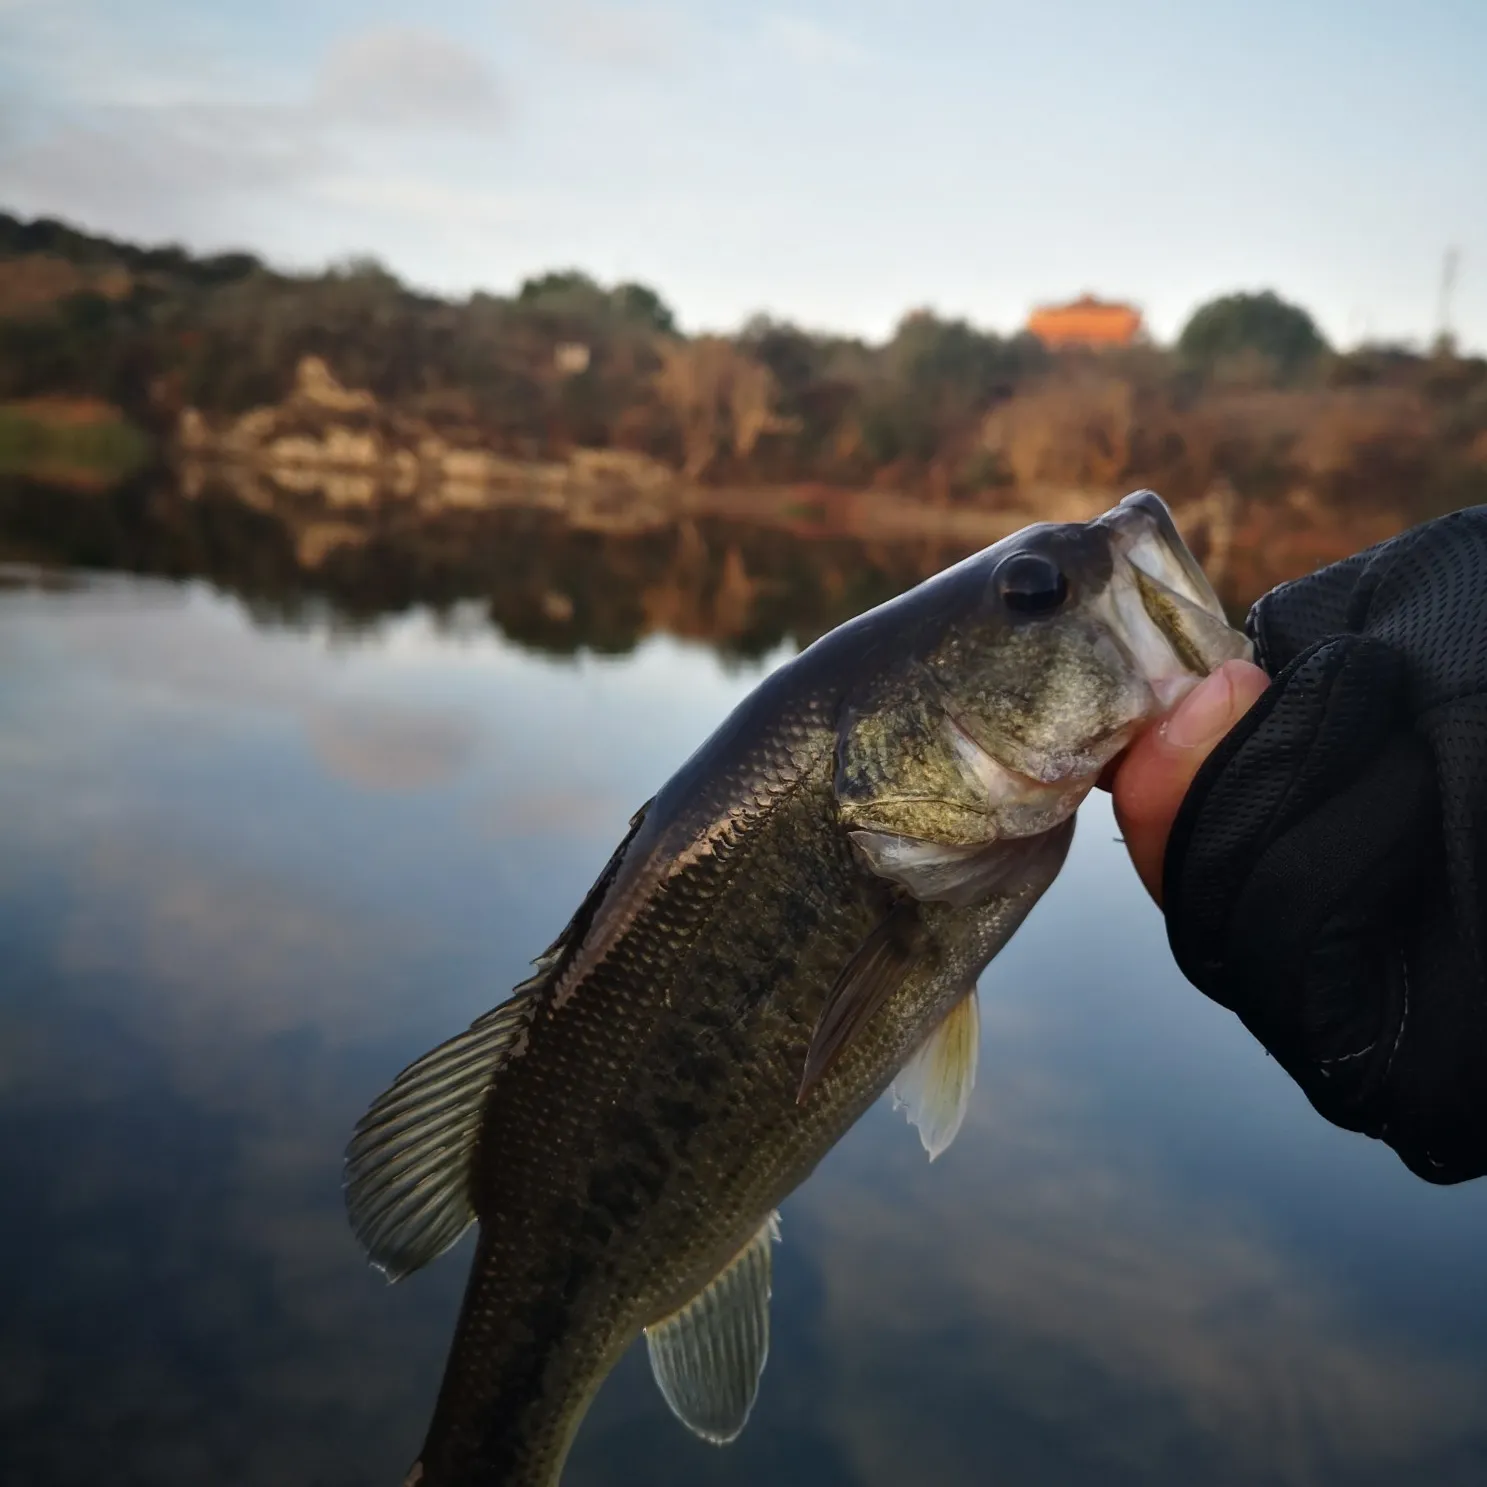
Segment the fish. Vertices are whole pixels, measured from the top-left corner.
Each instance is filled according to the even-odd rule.
[[[1157,494],[1140,490],[1092,522],[1031,525],[831,631],[766,676],[641,808],[571,920],[508,999],[404,1070],[366,1112],[347,1147],[343,1182],[351,1227],[373,1263],[394,1281],[425,1266],[478,1224],[471,1271],[431,1422],[405,1487],[553,1487],[595,1391],[628,1347],[644,1336],[654,1376],[669,1407],[699,1437],[723,1444],[748,1421],[768,1354],[772,1248],[779,1240],[778,1207],[890,1087],[933,1161],[955,1140],[974,1084],[979,1036],[976,981],[1060,872],[1079,806],[1109,761],[1219,663],[1250,654]]]

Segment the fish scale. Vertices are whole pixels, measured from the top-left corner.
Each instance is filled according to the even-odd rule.
[[[974,1073],[976,1021],[963,1019],[978,975],[1059,872],[1079,798],[1134,731],[1213,663],[1244,651],[1156,498],[1140,497],[1098,523],[1030,528],[830,634],[765,679],[647,805],[562,935],[504,1011],[410,1066],[361,1122],[348,1154],[347,1206],[372,1255],[395,1275],[433,1258],[471,1220],[481,1233],[430,1431],[409,1480],[430,1487],[552,1487],[592,1395],[627,1346],[645,1331],[657,1377],[672,1408],[707,1439],[726,1440],[743,1427],[764,1364],[773,1212],[912,1060],[911,1113],[932,1156],[955,1135]]]
[[[818,801],[802,795],[800,820],[763,816],[748,844],[701,859],[632,926],[577,995],[549,1023],[535,1022],[527,1051],[492,1091],[485,1129],[531,1130],[533,1160],[514,1162],[511,1141],[502,1142],[500,1164],[486,1163],[477,1206],[483,1232],[465,1315],[446,1376],[462,1383],[440,1408],[454,1418],[480,1421],[476,1442],[451,1428],[445,1453],[424,1455],[425,1481],[458,1469],[473,1447],[490,1482],[546,1482],[565,1439],[558,1422],[585,1396],[597,1363],[602,1373],[642,1325],[672,1310],[709,1280],[781,1197],[806,1174],[787,1170],[818,1145],[824,1150],[878,1093],[863,1077],[874,1053],[867,1045],[848,1059],[803,1120],[797,1111],[798,1063],[786,1055],[810,1028],[829,983],[821,969],[841,962],[871,926],[880,886],[855,863],[839,831],[826,829]],[[600,1220],[573,1234],[562,1270],[525,1278],[528,1295],[560,1294],[565,1379],[533,1370],[541,1329],[523,1327],[508,1282],[521,1272],[528,1233],[564,1231],[566,1207]],[[749,860],[770,849],[819,850],[835,871],[817,876],[812,916],[798,913],[799,889],[778,875],[749,878]],[[773,935],[779,953],[769,961],[737,952],[740,940],[699,941],[698,930],[721,920]],[[683,980],[706,981],[715,997],[657,1029],[656,1007]],[[532,1108],[550,1109],[555,1099],[568,1107],[559,1123],[527,1124]],[[699,1187],[717,1195],[700,1216],[687,1195]],[[817,765],[816,796],[829,790],[827,751]],[[626,1244],[643,1222],[653,1235],[649,1245]],[[776,1124],[796,1138],[782,1151],[771,1137]],[[680,1102],[699,1114],[678,1124],[669,1117]],[[563,1074],[571,1067],[591,1071],[582,1089]],[[794,962],[797,976],[781,982],[776,961]],[[548,1047],[560,1036],[565,1054],[549,1059]],[[832,1129],[824,1146],[814,1134],[823,1123]]]

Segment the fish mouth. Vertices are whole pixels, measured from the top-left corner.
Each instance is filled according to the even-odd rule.
[[[1166,505],[1151,491],[1138,491],[1082,529],[1101,550],[1101,562],[1086,571],[1100,575],[1081,595],[1085,617],[1078,632],[1092,651],[1090,670],[1104,699],[1081,722],[1089,731],[1059,741],[1046,736],[1025,736],[959,711],[948,694],[940,698],[950,745],[988,813],[997,819],[999,840],[1045,833],[1071,815],[1108,766],[1144,726],[1173,707],[1226,659],[1250,655],[1250,641],[1230,627],[1215,591],[1178,532]]]
[[[1115,547],[1139,573],[1221,621],[1226,619],[1221,601],[1177,529],[1168,506],[1154,491],[1142,489],[1125,496],[1115,508],[1096,519],[1095,524],[1107,527],[1112,532]]]
[[[1252,656],[1249,639],[1230,627],[1217,594],[1178,531],[1166,504],[1151,490],[1134,491],[1094,523],[1108,530],[1117,571],[1112,577],[1113,630],[1152,692],[1159,710],[1167,710],[1225,660]]]

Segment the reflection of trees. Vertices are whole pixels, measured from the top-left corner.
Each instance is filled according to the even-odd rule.
[[[806,539],[779,529],[708,518],[635,534],[572,530],[554,513],[516,508],[422,516],[409,509],[375,511],[355,523],[328,524],[316,506],[287,500],[267,511],[215,488],[187,500],[159,475],[97,494],[16,482],[0,484],[0,556],[6,560],[206,579],[241,598],[263,619],[286,621],[326,603],[352,624],[423,605],[442,611],[474,600],[505,635],[533,649],[563,655],[584,648],[610,653],[626,653],[648,634],[667,633],[709,642],[731,654],[755,657],[787,640],[801,645],[962,556],[965,549],[947,542],[869,543],[841,537]]]
[[[629,652],[648,634],[668,634],[709,643],[728,654],[755,658],[785,641],[802,644],[959,559],[974,545],[969,537],[846,535],[824,515],[819,524],[696,515],[635,529],[572,521],[553,509],[522,504],[428,510],[409,500],[338,508],[316,489],[295,494],[263,482],[207,484],[188,498],[168,473],[158,471],[101,492],[0,479],[0,559],[204,579],[241,598],[264,623],[289,623],[328,606],[341,622],[357,627],[420,605],[439,612],[476,603],[502,633],[532,649],[553,654]],[[1359,511],[1341,528],[1318,502],[1244,502],[1222,485],[1185,510],[1186,531],[1234,617],[1272,586],[1398,531],[1402,517],[1385,509]]]
[[[223,485],[209,485],[186,498],[168,474],[157,472],[103,492],[54,488],[22,480],[0,481],[0,560],[204,579],[241,598],[262,623],[289,623],[327,608],[352,628],[418,606],[442,612],[476,603],[499,631],[530,649],[553,654],[629,652],[648,634],[668,634],[709,643],[726,654],[755,658],[786,641],[801,645],[957,560],[970,549],[966,540],[943,536],[872,540],[719,517],[689,518],[639,531],[573,528],[559,512],[520,505],[429,513],[408,502],[335,512],[319,497],[253,487],[250,500]],[[1304,511],[1247,507],[1239,514],[1210,500],[1192,525],[1193,539],[1235,617],[1269,586],[1390,534],[1398,522],[1356,520],[1346,533]]]
[[[26,481],[0,481],[0,552],[6,560],[136,572],[178,578],[204,576],[245,597],[295,596],[296,563],[292,538],[280,520],[236,501],[210,500],[190,504],[173,499],[158,479],[143,478],[97,493],[44,486]]]

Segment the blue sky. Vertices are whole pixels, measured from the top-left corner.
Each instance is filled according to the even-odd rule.
[[[1035,303],[1088,290],[1135,299],[1164,338],[1202,298],[1239,287],[1272,287],[1309,307],[1333,339],[1426,339],[1436,331],[1443,253],[1461,252],[1453,319],[1464,344],[1487,349],[1487,0],[1093,2],[1089,0],[725,5],[714,0],[427,0],[417,5],[369,0],[0,0],[0,205],[138,238],[180,240],[200,249],[243,244],[292,267],[370,251],[414,283],[442,291],[507,290],[530,272],[568,264],[656,285],[689,328],[730,328],[760,309],[813,326],[883,336],[907,307],[925,305],[1011,331]]]

